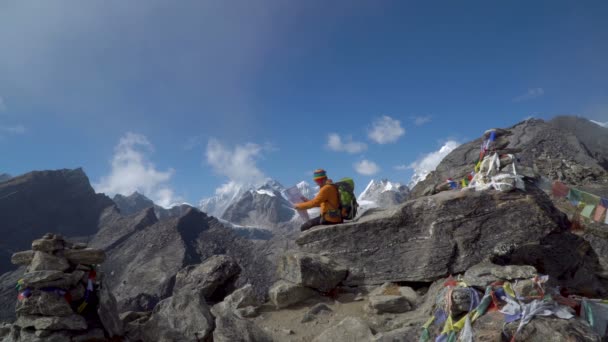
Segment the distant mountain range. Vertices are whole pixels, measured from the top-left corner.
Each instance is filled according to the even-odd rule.
[[[184,214],[192,206],[187,203],[177,204],[168,209],[155,204],[155,203],[144,195],[136,191],[132,194],[128,196],[124,196],[120,194],[115,195],[113,199],[121,213],[124,215],[129,215],[137,213],[148,208],[154,208],[155,214],[159,220],[178,217]]]
[[[398,183],[392,182],[386,179],[380,180],[371,180],[363,192],[358,197],[359,204],[364,207],[388,207],[400,204],[407,200],[409,196],[409,188],[405,185]]]
[[[0,176],[0,182],[2,182],[10,180],[12,178],[9,174],[3,173],[1,173]]]

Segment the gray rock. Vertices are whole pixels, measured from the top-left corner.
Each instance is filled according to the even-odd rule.
[[[414,306],[420,301],[420,297],[418,293],[415,290],[408,286],[400,286],[399,289],[401,296],[405,297],[412,306]]]
[[[24,329],[27,328],[33,328],[37,330],[51,330],[55,331],[60,330],[87,330],[87,324],[85,320],[82,316],[75,314],[71,314],[73,315],[60,317],[54,316],[44,316],[20,315],[14,324]]]
[[[379,296],[369,296],[369,302],[370,308],[374,310],[377,314],[388,313],[401,313],[411,311],[412,307],[408,300],[404,297],[400,295],[381,295]]]
[[[491,270],[493,275],[500,279],[504,280],[508,280],[527,279],[532,278],[538,274],[536,270],[533,266],[523,265],[519,266],[515,265],[506,265],[508,266],[496,267]]]
[[[14,253],[11,257],[11,263],[15,265],[24,266],[29,266],[33,259],[35,251],[29,250],[27,251],[23,251]]]
[[[66,259],[71,263],[76,265],[78,264],[91,265],[100,264],[105,261],[105,253],[103,250],[90,248],[83,249],[73,249],[65,250],[63,254]]]
[[[28,268],[28,271],[60,271],[62,272],[68,270],[70,266],[66,259],[61,257],[56,256],[48,253],[47,252],[35,251],[33,258]]]
[[[150,341],[167,342],[172,341],[197,342],[205,339],[212,333],[214,326],[214,320],[207,305],[203,296],[200,293],[183,291],[158,303],[153,312],[150,320],[145,323],[142,330],[144,337],[144,341]]]
[[[12,325],[8,323],[0,323],[0,340],[9,335],[12,329]]]
[[[528,279],[532,278],[538,274],[537,270],[532,266],[523,265],[521,266],[513,265],[503,266],[494,264],[489,261],[484,261],[470,268],[465,272],[463,280],[468,285],[483,288],[490,284],[499,280],[507,280]]]
[[[587,323],[577,318],[566,320],[560,319],[553,317],[536,317],[523,327],[523,329],[516,336],[517,341],[535,342],[558,341],[566,341],[589,342],[593,341],[600,342],[603,338],[595,332]],[[515,322],[506,325],[505,330],[509,337],[513,335],[518,326],[519,322]]]
[[[123,335],[123,323],[119,316],[117,304],[115,297],[112,294],[107,287],[102,285],[99,290],[98,296],[99,298],[99,303],[97,311],[101,322],[108,333],[110,337]]]
[[[52,292],[40,291],[34,290],[31,296],[22,300],[18,301],[15,310],[18,315],[33,315],[56,316],[70,316],[74,313],[71,307],[64,297]]]
[[[419,340],[418,336],[420,333],[420,328],[416,326],[408,326],[404,327],[379,334],[374,337],[374,342],[418,342]]]
[[[64,289],[68,289],[80,281],[85,272],[79,271],[75,271],[71,273],[66,273],[59,271],[35,271],[31,272],[28,272],[23,275],[24,287],[36,289],[47,287],[58,287]]]
[[[18,337],[12,341],[19,342],[71,342],[72,340],[70,334],[64,331],[35,331],[27,329],[18,331]]]
[[[237,309],[236,311],[236,315],[241,318],[252,318],[258,316],[259,312],[258,307],[252,306],[248,306],[246,307]]]
[[[150,312],[140,312],[129,311],[122,313],[118,316],[124,324],[137,320],[138,320],[145,317],[146,319],[149,318],[152,313]]]
[[[300,302],[316,295],[315,291],[309,288],[282,280],[277,282],[270,288],[269,293],[270,301],[274,304],[276,308],[284,308]]]
[[[348,272],[347,268],[338,264],[327,257],[314,254],[290,251],[285,254],[280,260],[278,266],[278,272],[279,278],[304,286],[313,288],[323,292],[327,292],[335,288],[346,276]]]
[[[237,317],[234,313],[229,313],[229,314],[217,317],[215,322],[216,326],[213,332],[213,342],[271,342],[272,338],[266,333],[251,321]]]
[[[420,299],[418,293],[410,287],[406,286],[400,286],[393,283],[387,282],[382,285],[369,293],[369,296],[390,295],[400,295],[406,298],[412,306],[416,305]]]
[[[315,320],[317,316],[318,315],[323,312],[331,313],[333,310],[323,303],[317,303],[319,304],[314,305],[310,310],[306,312],[301,321],[301,323],[305,323],[310,322]]]
[[[526,298],[532,297],[532,298],[540,296],[541,294],[536,284],[533,280],[529,279],[525,279],[512,284],[512,287],[516,294],[519,296]]]
[[[65,241],[62,239],[48,239],[45,238],[41,239],[37,239],[32,242],[32,250],[36,251],[40,251],[48,253],[53,253],[59,250],[64,249],[65,245]]]
[[[392,209],[380,210],[361,217],[355,222],[307,230],[295,242],[306,252],[326,255],[338,263],[349,266],[349,275],[343,284],[350,285],[379,284],[389,281],[432,281],[445,275],[463,272],[492,254],[494,246],[505,241],[521,244],[537,242],[552,232],[559,232],[567,230],[565,218],[551,203],[550,199],[538,189],[529,187],[528,192],[512,192],[508,193],[455,191],[443,192],[433,196],[412,200]]]
[[[193,290],[200,291],[207,300],[214,298],[216,291],[220,288],[224,291],[228,290],[234,284],[226,284],[231,281],[234,282],[236,276],[240,273],[241,269],[233,258],[225,255],[217,255],[209,258],[203,264],[187,266],[178,272],[176,276],[174,291],[191,291]]]
[[[464,313],[468,312],[471,308],[471,300],[472,302],[471,294],[471,290],[464,288],[454,288],[452,292],[452,299],[451,312],[454,318],[455,317]]]
[[[259,305],[259,303],[255,295],[253,288],[251,284],[247,284],[246,286],[236,290],[222,301],[214,306],[211,311],[216,316],[224,314],[229,310],[247,315],[250,317],[256,315],[257,310],[248,309],[239,311],[240,309],[249,308],[254,308]]]
[[[574,293],[583,293],[588,297],[602,298],[608,295],[608,288],[604,280],[599,278],[596,272],[601,269],[598,258],[595,254],[591,245],[581,237],[568,233],[546,235],[537,245],[532,243],[523,245],[516,249],[505,262],[512,265],[530,265],[535,266],[539,273],[549,275],[549,282],[545,285],[550,288],[557,286],[568,289]]]
[[[327,341],[338,342],[367,342],[373,340],[373,335],[369,327],[365,322],[357,318],[347,317],[335,326],[328,328],[313,340],[312,342],[323,342]]]

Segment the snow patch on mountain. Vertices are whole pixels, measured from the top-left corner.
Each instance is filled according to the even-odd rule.
[[[406,168],[413,169],[414,173],[413,174],[410,182],[408,185],[411,190],[418,182],[419,182],[424,180],[430,172],[434,171],[441,161],[450,153],[460,145],[460,143],[456,141],[450,140],[445,143],[439,150],[429,153],[423,156],[411,164]]]
[[[362,208],[383,207],[387,207],[403,203],[409,197],[409,188],[406,186],[396,182],[392,182],[386,179],[378,180],[372,179],[368,184],[363,192],[357,198],[359,204]]]
[[[261,195],[266,195],[271,197],[275,197],[277,195],[271,191],[264,189],[260,189],[256,190],[256,192]]]
[[[608,122],[604,122],[604,123],[593,120],[588,120],[591,121],[593,123],[605,128],[608,128]]]

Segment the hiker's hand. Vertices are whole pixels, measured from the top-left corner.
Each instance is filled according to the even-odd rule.
[[[303,196],[299,198],[301,199],[300,200],[303,202],[305,202],[309,200],[305,197]]]

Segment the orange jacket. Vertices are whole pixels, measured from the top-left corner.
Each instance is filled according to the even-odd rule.
[[[336,223],[342,222],[342,218],[339,210],[340,206],[339,192],[336,186],[332,185],[331,180],[327,180],[326,184],[322,187],[315,198],[306,202],[299,203],[295,205],[295,208],[301,210],[309,209],[315,207],[320,207],[321,215],[325,221]]]

